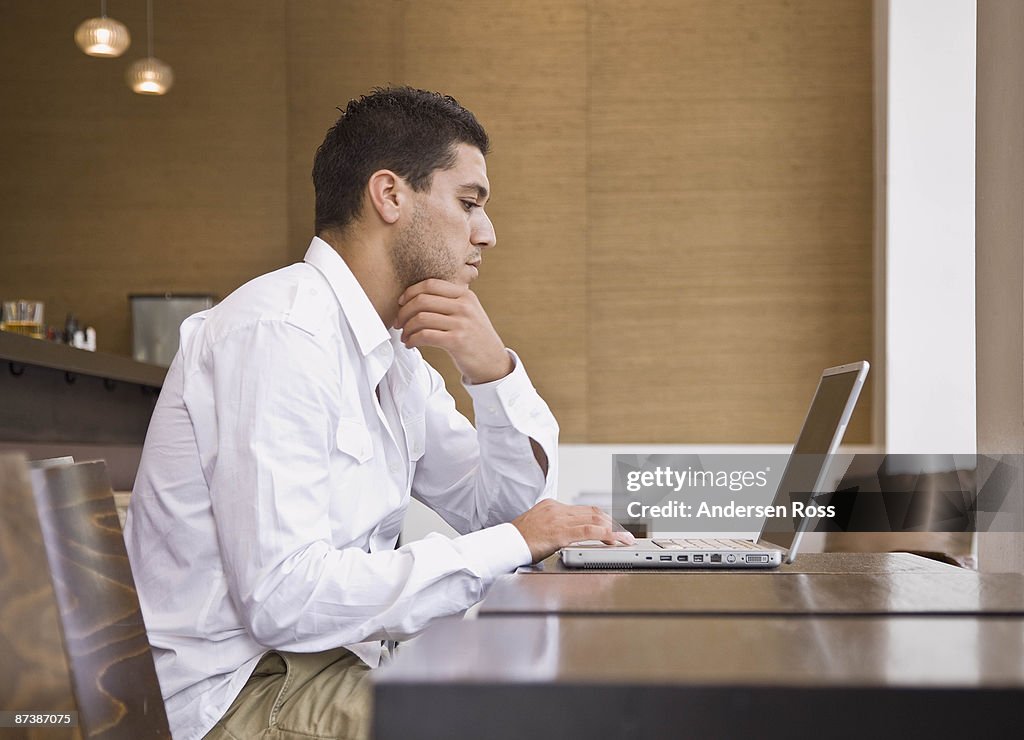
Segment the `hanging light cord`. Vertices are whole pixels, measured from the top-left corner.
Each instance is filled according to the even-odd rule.
[[[102,19],[107,17],[106,10],[106,0],[101,0],[101,15]]]
[[[147,26],[149,57],[153,57],[153,25],[152,0],[147,0]]]

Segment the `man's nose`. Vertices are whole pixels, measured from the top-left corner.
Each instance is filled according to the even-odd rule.
[[[483,249],[488,249],[496,245],[496,234],[492,223],[489,217],[480,209],[477,210],[481,217],[474,226],[472,237],[473,244]]]

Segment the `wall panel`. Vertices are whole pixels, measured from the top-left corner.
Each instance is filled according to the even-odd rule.
[[[44,299],[49,323],[63,325],[68,310],[97,328],[100,349],[125,355],[131,353],[129,292],[212,292],[222,296],[255,275],[281,265],[285,259],[286,211],[282,196],[286,146],[284,2],[251,3],[240,0],[156,4],[155,55],[172,65],[177,81],[168,95],[154,98],[132,94],[123,77],[130,62],[146,55],[145,3],[110,3],[110,14],[128,25],[135,40],[125,56],[117,59],[87,58],[72,42],[77,24],[98,10],[98,4],[60,0],[55,2],[7,4],[0,34],[0,88],[5,106],[0,122],[0,157],[5,170],[0,179],[0,297]]]
[[[636,1],[591,3],[590,50],[589,270],[590,293],[588,410],[591,442],[787,442],[795,437],[819,371],[827,365],[871,357],[872,106],[870,4],[861,2]],[[846,438],[851,442],[868,441],[870,394],[866,393]]]

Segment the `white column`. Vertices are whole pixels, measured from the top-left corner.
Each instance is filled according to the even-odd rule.
[[[974,224],[976,0],[889,0],[875,6],[880,13],[888,9],[886,141],[885,171],[885,262],[878,271],[885,281],[885,447],[889,453],[973,454],[976,448]]]

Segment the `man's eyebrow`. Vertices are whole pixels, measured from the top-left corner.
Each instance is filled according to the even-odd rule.
[[[469,183],[458,186],[463,190],[475,191],[479,200],[487,200],[489,193],[488,189],[479,183]]]

